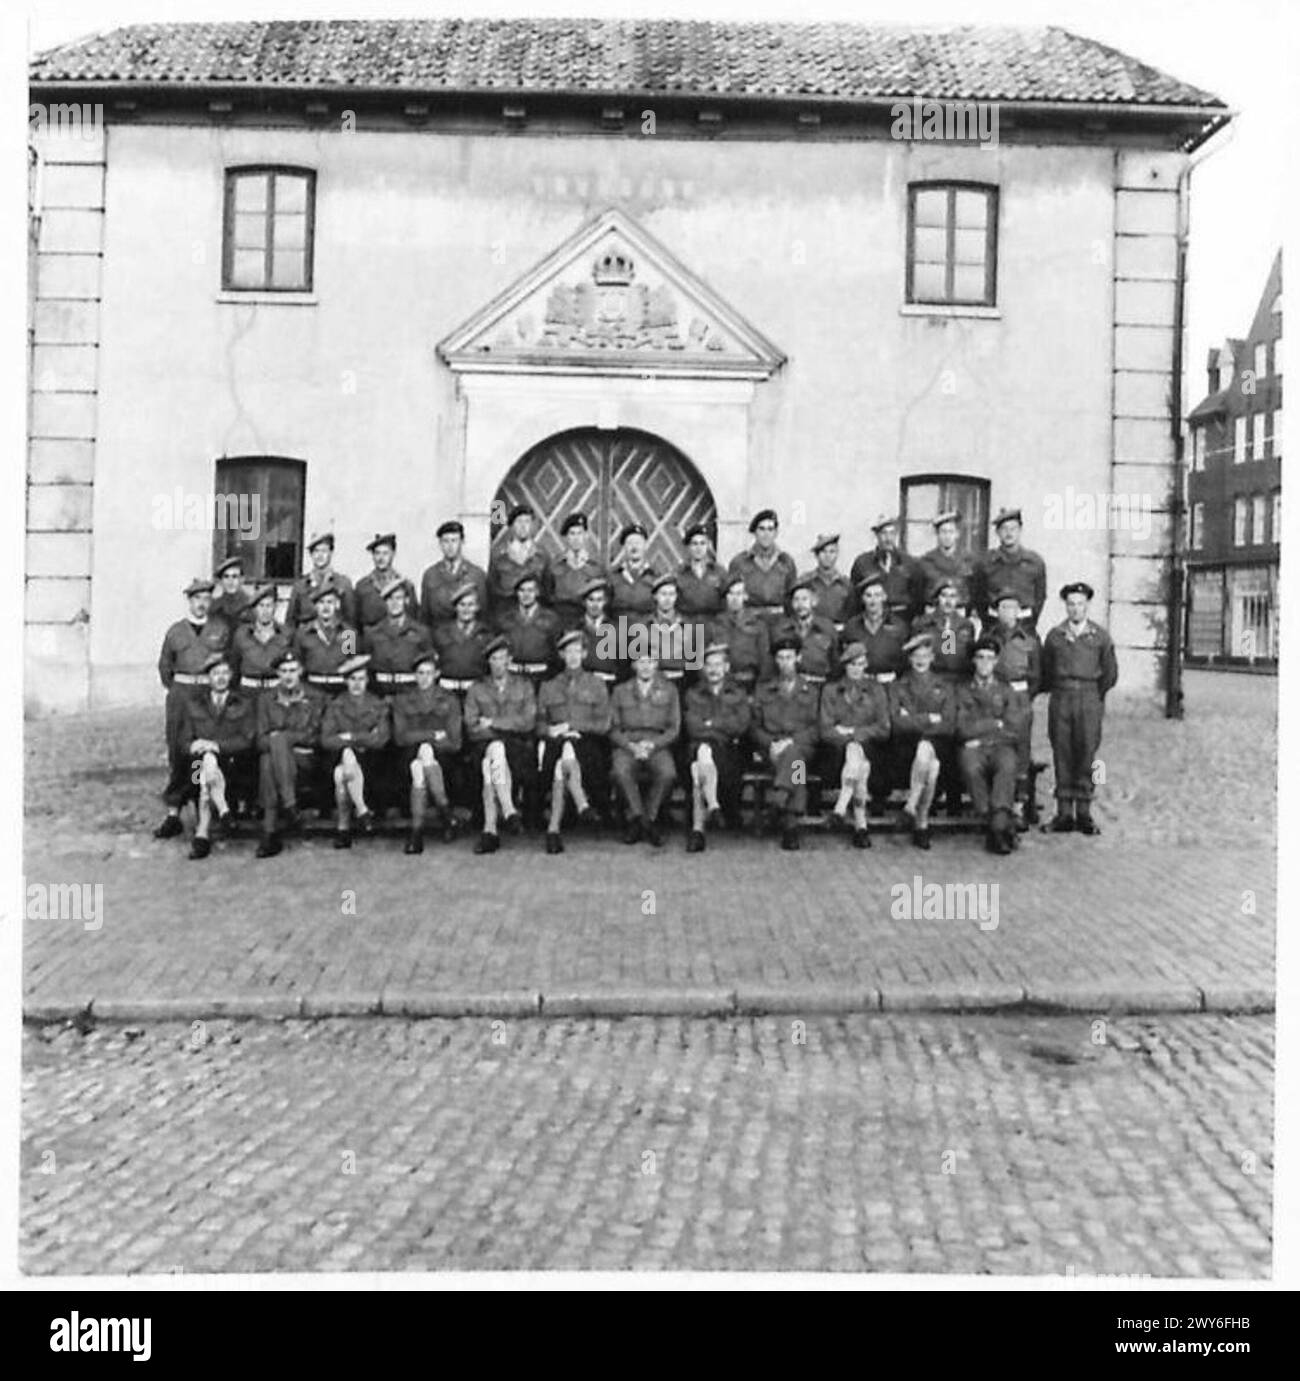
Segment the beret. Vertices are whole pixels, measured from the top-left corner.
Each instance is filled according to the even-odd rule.
[[[454,534],[464,537],[464,525],[458,520],[447,520],[438,526],[435,534],[437,538],[441,538],[445,536]]]
[[[887,526],[899,526],[899,520],[897,516],[891,516],[881,515],[874,524],[871,525],[871,531],[876,534],[883,528]]]
[[[730,655],[730,647],[728,643],[724,642],[711,642],[704,649],[702,656],[706,658],[710,656],[719,654]]]
[[[213,580],[203,577],[194,577],[182,591],[187,597],[204,592],[210,593],[215,589]]]
[[[232,665],[230,654],[223,650],[215,650],[206,657],[203,664],[203,670],[207,671],[220,664]]]
[[[564,521],[560,530],[562,536],[567,534],[571,530],[577,527],[587,531],[589,527],[588,519],[584,514],[575,512],[569,515]]]
[[[228,571],[232,569],[242,572],[242,558],[238,557],[230,557],[225,560],[215,567],[214,574],[214,578],[220,578]]]
[[[884,588],[886,583],[885,578],[879,571],[872,571],[858,583],[858,588],[860,592],[864,592],[870,587],[874,585],[878,585]]]
[[[688,543],[697,536],[703,536],[707,539],[711,540],[711,531],[708,523],[698,522],[687,528],[683,535],[683,542]]]
[[[1015,590],[1008,587],[1005,587],[996,592],[993,598],[993,602],[995,605],[1005,600],[1014,600],[1021,604],[1020,596]]]
[[[394,533],[377,533],[366,545],[366,550],[373,552],[375,548],[381,545],[386,545],[396,550],[396,537]]]
[[[311,594],[312,603],[318,603],[326,597],[331,597],[341,601],[341,589],[332,582],[327,581],[321,585]]]
[[[1083,581],[1075,581],[1062,587],[1060,591],[1060,597],[1063,601],[1069,594],[1076,593],[1082,594],[1089,600],[1093,599],[1095,594],[1093,587]]]
[[[759,525],[767,520],[779,525],[779,520],[776,511],[770,508],[759,510],[752,518],[749,524],[749,533],[754,533]]]
[[[984,651],[990,651],[1000,654],[1000,647],[996,640],[990,635],[986,634],[978,639],[975,643],[972,650],[972,655]]]
[[[624,544],[632,535],[639,535],[644,538],[648,538],[647,532],[644,526],[638,522],[634,522],[623,527],[618,536],[618,541],[620,545]]]
[[[378,591],[378,596],[386,601],[392,594],[400,592],[406,594],[406,588],[404,582],[401,578],[390,578]]]
[[[958,581],[951,577],[939,577],[932,584],[930,590],[930,598],[936,598],[944,589],[952,589],[956,593],[959,589]]]
[[[907,654],[924,647],[933,649],[933,642],[929,633],[922,632],[913,636],[904,643],[902,651]]]
[[[951,510],[938,514],[933,520],[933,525],[936,529],[943,524],[947,522],[960,523],[961,519],[960,513],[955,510]]]
[[[869,655],[864,644],[858,641],[854,641],[847,644],[840,653],[840,660],[842,664],[847,664],[860,658],[865,658]]]
[[[657,577],[652,584],[652,592],[657,592],[664,587],[670,585],[676,588],[678,584],[677,576],[671,572],[667,572]]]
[[[417,669],[420,665],[428,663],[436,665],[438,661],[438,655],[437,650],[431,647],[424,650],[418,654],[414,660],[413,666]]]
[[[349,676],[357,671],[366,669],[370,665],[371,658],[369,654],[356,654],[342,661],[338,668],[338,673],[344,676]]]
[[[802,639],[792,634],[782,634],[773,639],[771,646],[773,654],[782,650],[790,650],[799,651],[802,647]]]
[[[582,587],[581,596],[584,600],[597,590],[602,590],[608,594],[610,587],[608,580],[603,577],[594,577]]]
[[[327,544],[333,550],[335,546],[335,534],[331,531],[312,535],[307,544],[308,553],[320,544]]]
[[[250,592],[249,599],[250,606],[254,606],[266,598],[276,599],[278,595],[276,584],[269,582],[257,586]]]
[[[467,596],[472,595],[477,595],[478,592],[474,582],[465,582],[456,588],[450,595],[450,603],[454,606]]]
[[[498,634],[489,639],[484,648],[484,655],[489,656],[495,652],[503,649],[508,650],[509,645],[506,637],[502,635]]]
[[[1023,522],[1022,515],[1020,508],[1002,508],[992,522],[995,530],[1001,526],[1004,522],[1010,521]]]
[[[535,516],[534,511],[531,506],[524,504],[517,504],[508,511],[507,524],[512,524],[519,516],[527,516],[531,517]]]
[[[818,535],[811,549],[814,554],[819,553],[824,547],[840,542],[840,534],[836,532],[834,533],[823,533]]]
[[[524,570],[515,580],[512,587],[516,592],[523,584],[531,582],[541,585],[541,576],[534,570]]]
[[[556,642],[556,646],[557,650],[562,650],[569,645],[575,642],[582,643],[584,640],[584,634],[578,629],[570,629],[560,634]]]
[[[296,664],[301,663],[298,654],[291,648],[287,648],[274,658],[272,664],[274,668],[278,669],[285,664],[291,662]]]

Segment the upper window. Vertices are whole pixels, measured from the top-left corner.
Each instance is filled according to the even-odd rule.
[[[1254,348],[1254,372],[1257,380],[1268,376],[1268,352],[1267,343],[1257,343]]]
[[[1251,416],[1251,460],[1261,460],[1265,458],[1266,423],[1268,414],[1256,413]]]
[[[314,226],[315,173],[307,170],[276,167],[247,167],[228,170],[226,174],[223,250],[223,289],[237,291],[306,292],[312,289]]]
[[[995,305],[996,299],[996,248],[998,195],[996,187],[962,183],[917,183],[909,186],[906,300],[910,303],[937,304]]]
[[[1272,373],[1276,376],[1282,375],[1283,371],[1283,340],[1280,335],[1273,340]]]
[[[1268,540],[1265,526],[1267,506],[1267,497],[1263,495],[1255,495],[1252,499],[1251,542],[1255,544],[1263,544]]]
[[[1205,466],[1205,432],[1202,426],[1193,426],[1192,431],[1192,471],[1203,471]]]
[[[924,475],[904,479],[901,483],[902,544],[905,551],[918,557],[936,546],[933,522],[940,513],[954,511],[960,514],[958,549],[973,554],[983,553],[987,548],[989,512],[989,481],[953,475]]]
[[[1233,545],[1238,546],[1246,545],[1248,541],[1249,502],[1245,496],[1239,496],[1234,500],[1233,519]]]
[[[235,555],[243,558],[244,580],[292,580],[299,574],[305,554],[303,548],[305,465],[302,461],[265,457],[245,457],[220,460],[216,463],[214,537],[215,564]]]
[[[1246,460],[1246,442],[1247,420],[1245,416],[1240,416],[1235,419],[1234,430],[1234,444],[1233,457],[1234,463],[1240,464]]]
[[[1271,541],[1275,543],[1281,543],[1281,523],[1282,501],[1281,491],[1277,490],[1272,497],[1272,516]]]
[[[1204,532],[1205,528],[1204,515],[1204,505],[1201,501],[1192,505],[1190,512],[1190,538],[1189,545],[1192,550],[1201,550],[1204,545]]]

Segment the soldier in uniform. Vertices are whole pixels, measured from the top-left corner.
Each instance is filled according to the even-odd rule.
[[[767,622],[770,634],[786,613],[787,599],[798,576],[794,559],[777,546],[779,522],[776,512],[770,508],[756,512],[749,525],[749,530],[755,539],[751,547],[737,554],[730,563],[728,573],[744,577],[749,609]]]
[[[970,679],[973,669],[973,648],[978,635],[974,622],[958,610],[959,584],[955,577],[939,576],[927,593],[927,602],[934,606],[932,611],[919,616],[912,625],[912,635],[924,633],[931,637],[935,650],[933,672],[948,683],[953,691]],[[960,816],[963,780],[953,739],[940,742],[941,762],[939,794],[946,800],[949,816]]]
[[[314,622],[299,627],[294,644],[308,684],[329,695],[339,694],[344,688],[343,663],[357,654],[359,640],[355,628],[340,621],[341,594],[333,584],[320,584],[312,596],[316,609]]]
[[[974,610],[982,620],[987,617],[999,591],[1006,589],[1014,591],[1019,598],[1022,618],[1034,632],[1046,600],[1046,569],[1042,557],[1021,545],[1022,517],[1020,510],[1003,508],[993,522],[999,545],[976,561],[972,577],[972,598]]]
[[[610,586],[606,578],[600,577],[590,582],[582,591],[583,613],[578,629],[584,636],[584,668],[594,673],[609,690],[623,677],[624,665],[620,653],[617,624],[607,617],[606,612]]]
[[[683,619],[677,605],[679,590],[676,574],[664,573],[653,582],[654,609],[637,626],[638,633],[644,637],[647,648],[657,660],[659,674],[681,692],[688,669],[693,669],[694,658],[698,655],[697,641],[701,635],[698,626]]]
[[[243,587],[242,558],[232,557],[220,563],[214,572],[215,594],[209,611],[210,617],[222,619],[228,624],[231,638],[240,625],[251,617],[251,602]]]
[[[326,532],[312,536],[308,544],[308,552],[313,568],[294,581],[286,619],[286,626],[292,635],[301,625],[313,621],[316,616],[315,593],[324,586],[331,585],[338,590],[340,603],[339,614],[345,624],[356,627],[355,591],[349,578],[333,569],[335,538],[333,532]]]
[[[246,693],[258,693],[278,685],[276,666],[281,655],[291,647],[291,635],[273,620],[277,594],[275,584],[266,584],[252,590],[249,600],[252,616],[251,621],[241,623],[235,630],[230,649],[235,667],[239,689]]]
[[[885,606],[891,616],[907,626],[914,613],[913,605],[917,575],[917,562],[899,549],[899,518],[881,515],[871,529],[877,539],[875,548],[861,553],[853,562],[849,575],[854,587],[861,593],[864,581],[870,576],[878,575],[884,580]],[[845,638],[857,638],[846,626]]]
[[[1076,831],[1090,836],[1100,832],[1090,812],[1094,793],[1093,767],[1101,740],[1105,697],[1118,680],[1117,658],[1110,634],[1088,616],[1094,589],[1084,581],[1077,581],[1062,587],[1060,594],[1066,605],[1067,619],[1050,630],[1043,651],[1043,684],[1049,693],[1048,726],[1053,752],[1056,783],[1056,812],[1050,828],[1056,832]]]
[[[634,844],[646,837],[654,847],[662,847],[663,838],[659,822],[660,809],[673,787],[677,775],[672,752],[681,730],[681,707],[677,690],[658,674],[656,657],[646,654],[633,659],[634,678],[618,685],[612,694],[610,740],[613,746],[612,776],[624,799],[628,818],[623,843]],[[641,786],[648,783],[648,792],[643,801]]]
[[[394,533],[375,534],[365,549],[372,554],[373,569],[357,581],[355,588],[355,599],[358,629],[363,633],[388,616],[387,602],[381,592],[394,580],[400,581],[406,589],[407,600],[406,611],[411,618],[418,619],[419,609],[414,584],[406,577],[401,575],[393,566],[397,542]]]
[[[683,539],[688,555],[677,571],[678,597],[679,608],[683,616],[707,624],[721,611],[727,574],[714,555],[708,524],[698,523],[686,530]]]
[[[517,583],[522,575],[529,572],[538,578],[540,591],[546,576],[548,563],[543,552],[537,548],[533,535],[534,513],[528,505],[516,505],[508,513],[508,534],[505,542],[492,552],[487,571],[488,597],[487,617],[495,622],[515,603]]]
[[[936,546],[921,556],[917,564],[917,596],[915,603],[920,607],[933,598],[932,591],[942,581],[949,580],[955,583],[957,594],[956,603],[963,611],[970,608],[970,584],[974,569],[974,560],[970,555],[958,549],[960,514],[954,510],[939,514],[934,520]]]
[[[1027,788],[1030,775],[1033,699],[1041,690],[1041,645],[1032,625],[1023,621],[1021,601],[1014,589],[1006,588],[993,595],[996,620],[988,632],[1000,650],[994,675],[1027,697],[1027,711],[1021,723],[1017,747],[1018,781],[1021,788]],[[1018,828],[1027,828],[1026,822],[1018,817]]]
[[[883,685],[891,684],[906,668],[907,663],[903,648],[910,635],[907,625],[889,613],[887,606],[887,585],[885,577],[880,572],[870,572],[858,587],[863,610],[846,624],[842,637],[845,642],[860,642],[867,648],[870,674]]]
[[[858,611],[857,596],[850,578],[838,569],[840,533],[819,534],[812,548],[817,564],[798,578],[809,583],[813,596],[813,612],[833,623],[837,634],[841,633],[848,620]]]
[[[399,578],[393,578],[378,592],[387,609],[387,615],[382,621],[367,628],[362,636],[363,650],[370,655],[370,668],[377,693],[385,698],[416,684],[415,668],[418,659],[431,649],[430,635],[424,624],[416,621],[407,611],[407,585]]]
[[[603,577],[603,569],[590,551],[588,519],[581,513],[573,513],[566,518],[561,528],[561,537],[565,544],[565,550],[551,562],[547,572],[546,595],[564,627],[573,627],[582,618],[582,591],[595,579]]]
[[[488,602],[486,572],[463,556],[464,528],[462,523],[451,519],[438,526],[436,533],[443,555],[441,560],[430,565],[423,574],[421,585],[420,608],[423,621],[432,633],[441,624],[453,621],[456,617],[453,595],[468,583],[477,593],[479,610],[486,610]]]
[[[755,692],[752,733],[755,743],[771,765],[774,773],[769,811],[781,819],[781,849],[797,850],[801,847],[798,821],[807,808],[807,777],[812,768],[818,733],[819,689],[798,673],[799,644],[797,638],[786,636],[773,641],[776,677],[760,684]]]
[[[870,747],[887,743],[890,733],[890,714],[887,690],[868,675],[868,652],[862,643],[849,643],[842,652],[843,679],[829,683],[822,690],[819,717],[819,733],[828,777],[839,779],[839,791],[832,814],[832,823],[847,829],[847,812],[851,802],[853,811],[853,846],[860,849],[870,848],[867,812],[871,766]]]
[[[162,642],[158,665],[160,681],[166,691],[165,712],[165,735],[170,773],[162,796],[168,811],[164,820],[154,831],[154,838],[166,839],[181,835],[180,809],[189,792],[189,755],[182,738],[182,722],[186,701],[194,690],[209,684],[205,664],[212,653],[226,649],[229,638],[229,625],[223,620],[211,618],[210,607],[214,586],[211,580],[196,577],[182,591],[188,602],[187,616],[169,626]]]
[[[528,677],[535,693],[553,668],[555,641],[562,629],[561,617],[553,610],[542,606],[539,601],[541,581],[535,572],[525,571],[517,578],[514,605],[498,617],[498,631],[506,638],[510,652],[510,671]]]
[[[904,650],[909,660],[909,670],[890,687],[890,712],[894,735],[903,756],[910,761],[908,796],[903,809],[903,826],[911,831],[913,843],[921,849],[930,849],[929,815],[937,787],[940,769],[940,747],[938,741],[951,737],[955,730],[953,697],[949,685],[932,671],[933,646],[928,634],[917,634],[906,643]]]
[[[748,692],[729,675],[729,649],[726,642],[716,642],[705,647],[701,678],[685,692],[684,721],[690,779],[692,783],[692,829],[686,846],[689,853],[704,852],[706,845],[705,831],[725,819],[732,829],[739,827],[743,773],[749,754],[747,739],[753,719]]]
[[[196,691],[184,704],[180,736],[190,760],[191,781],[198,786],[197,826],[188,857],[197,860],[208,858],[211,850],[210,833],[214,813],[219,834],[227,835],[232,818],[227,799],[228,781],[239,777],[246,764],[242,762],[254,745],[254,704],[231,688],[232,668],[229,653],[217,650],[207,658],[204,668],[209,680],[207,691]]]
[[[545,844],[548,855],[564,852],[561,829],[567,795],[572,799],[580,823],[594,825],[600,820],[590,803],[592,795],[602,803],[608,795],[607,740],[611,721],[609,695],[603,680],[583,668],[585,637],[579,629],[570,629],[559,636],[558,649],[564,663],[561,672],[542,686],[537,697],[537,736],[544,745],[541,767],[542,786],[550,788],[550,811]]]
[[[324,709],[320,734],[321,747],[332,756],[332,772],[337,813],[337,826],[333,843],[335,849],[346,849],[352,846],[352,811],[356,813],[356,824],[364,835],[374,833],[374,813],[367,805],[365,795],[367,774],[373,775],[378,753],[390,743],[390,719],[388,703],[368,690],[370,656],[358,654],[345,660],[338,669],[345,679],[345,691],[328,702]]]
[[[441,686],[459,696],[463,707],[465,698],[472,685],[487,673],[486,647],[493,635],[479,617],[480,605],[477,590],[472,580],[451,593],[450,599],[455,615],[454,622],[437,624],[433,633],[434,648],[438,654]]]
[[[648,540],[646,529],[639,523],[630,523],[619,533],[620,557],[610,574],[610,593],[609,613],[616,620],[624,620],[624,627],[650,614],[654,608],[653,585],[659,574],[647,559]]]
[[[499,849],[498,810],[507,833],[518,834],[522,827],[514,790],[519,787],[526,817],[531,824],[537,817],[537,764],[534,741],[536,700],[530,680],[509,671],[510,651],[506,637],[497,634],[486,646],[488,673],[470,688],[464,706],[465,724],[482,784],[483,830],[473,849],[477,855],[493,853]]]
[[[815,597],[814,578],[806,576],[797,579],[790,593],[791,614],[777,623],[774,635],[776,639],[792,637],[797,639],[800,647],[798,670],[811,684],[822,685],[839,674],[839,638],[832,620],[814,612]]]
[[[312,786],[317,759],[317,746],[324,705],[323,696],[303,685],[301,661],[291,648],[284,649],[276,659],[277,685],[257,698],[256,719],[256,745],[259,756],[259,795],[263,814],[261,837],[256,853],[258,859],[276,856],[283,851],[279,812],[283,811],[285,829],[295,829],[299,823],[298,795],[303,788]]]
[[[772,674],[769,627],[766,621],[746,608],[747,588],[743,573],[730,573],[726,578],[723,591],[725,608],[708,627],[706,636],[709,643],[725,643],[729,650],[730,674],[748,693]]]
[[[456,837],[447,784],[462,746],[462,712],[460,700],[454,693],[438,685],[438,659],[435,651],[426,648],[415,657],[415,685],[397,692],[392,701],[393,743],[400,753],[409,777],[410,828],[403,852],[410,855],[423,853],[426,802],[431,797],[445,843]]]
[[[974,676],[959,687],[956,696],[956,727],[961,743],[960,756],[961,767],[975,812],[986,825],[986,846],[992,853],[1009,854],[1017,842],[1013,819],[1017,767],[1016,746],[1027,709],[1027,696],[994,677],[994,669],[999,651],[997,641],[987,634],[979,639],[974,648]]]

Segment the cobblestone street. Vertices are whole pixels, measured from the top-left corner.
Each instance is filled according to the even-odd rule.
[[[1269,1271],[1272,1024],[1269,1018],[1121,1018],[1098,1027],[1081,1018],[886,1017],[794,1020],[456,1021],[375,1020],[99,1028],[84,1036],[67,1027],[30,1028],[25,1037],[22,1262],[27,1273],[629,1268],[1258,1277]]]

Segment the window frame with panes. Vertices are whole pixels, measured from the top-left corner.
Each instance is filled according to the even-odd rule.
[[[955,180],[910,182],[908,189],[905,301],[912,306],[994,308],[997,304],[997,246],[1000,190],[994,184]],[[959,282],[978,269],[982,280],[979,293],[959,290]],[[962,224],[961,213],[978,204],[982,205],[982,217],[970,224]],[[943,218],[935,222],[933,207],[941,195],[944,203]],[[958,256],[970,253],[977,242],[982,247],[979,259]],[[934,270],[942,270],[942,289],[934,287]]]
[[[225,170],[222,262],[222,291],[236,293],[311,294],[314,290],[316,174],[312,169],[294,166],[257,164],[231,167]],[[249,273],[257,255],[262,260],[260,273]],[[290,204],[284,200],[292,187],[297,189]]]

